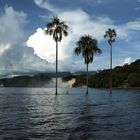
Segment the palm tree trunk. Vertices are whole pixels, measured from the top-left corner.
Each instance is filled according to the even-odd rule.
[[[110,94],[112,94],[112,42],[110,45]]]
[[[55,95],[57,95],[57,91],[58,81],[57,77],[58,79],[58,41],[56,41],[56,86],[55,84],[56,88],[56,92]]]
[[[86,94],[88,94],[88,63],[87,66],[87,71],[86,80],[87,90]]]

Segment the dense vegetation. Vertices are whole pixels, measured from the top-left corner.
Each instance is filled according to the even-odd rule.
[[[127,64],[126,64],[123,66],[119,66],[115,67],[112,71],[112,86],[115,87],[140,87],[140,59],[137,60],[129,65]],[[96,74],[89,77],[89,87],[100,88],[109,88],[109,80],[110,70],[101,70],[103,71],[98,71]],[[75,84],[72,86],[79,86],[86,85],[86,77],[85,75],[81,75],[77,77],[76,80]]]
[[[8,78],[0,79],[0,85],[4,86],[5,87],[37,87],[44,86],[44,84],[48,83],[50,79],[49,77],[44,74],[38,74],[40,75],[30,76],[21,76],[10,78]]]

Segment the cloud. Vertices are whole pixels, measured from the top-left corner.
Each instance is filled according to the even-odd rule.
[[[126,28],[129,30],[140,30],[140,18],[138,19],[134,20],[136,21],[131,21],[126,24]]]
[[[46,0],[48,1],[44,0],[34,0],[35,4],[39,6],[41,8],[49,10],[50,12],[57,13],[55,12],[59,13],[60,10],[55,7],[55,6],[48,2],[50,1]]]
[[[0,75],[10,74],[22,72],[30,72],[43,71],[41,72],[47,71],[51,71],[55,69],[55,64],[50,64],[46,61],[41,59],[36,55],[35,56],[32,49],[25,46],[25,38],[27,38],[27,36],[25,32],[24,33],[24,28],[27,22],[27,14],[23,12],[17,11],[14,10],[13,7],[10,7],[6,6],[0,16]]]
[[[104,40],[103,36],[106,30],[108,30],[108,28],[114,28],[116,29],[118,34],[118,38],[121,39],[126,38],[128,33],[127,32],[124,28],[123,26],[118,26],[114,25],[114,21],[107,17],[96,17],[91,18],[87,13],[80,9],[76,9],[76,10],[69,11],[65,11],[59,14],[59,17],[68,23],[71,30],[70,34],[78,36],[78,37],[84,34],[89,34],[94,36],[92,37],[94,37],[100,41]],[[70,18],[72,17],[76,17],[74,19]]]
[[[23,41],[25,37],[25,33],[21,30],[26,22],[26,14],[22,12],[18,12],[13,9],[12,7],[8,7],[6,6],[3,13],[0,17],[0,55],[1,59],[0,59],[1,61],[3,56],[7,57],[6,56],[6,53],[9,51],[11,51],[12,54],[14,50],[14,47],[19,45]],[[9,59],[8,55],[7,56]],[[2,61],[1,63],[3,63]],[[20,47],[19,48],[20,50]],[[10,60],[9,61],[10,63]]]
[[[24,36],[25,38],[25,33],[21,30],[25,24],[26,22],[26,14],[22,12],[18,12],[16,11],[11,7],[5,7],[4,12],[4,13],[0,18],[0,42],[3,42],[3,44],[7,44],[7,42],[10,42],[10,44],[14,45],[18,43],[23,40]],[[19,34],[16,34],[17,33]]]
[[[117,30],[118,34],[118,38],[121,39],[127,38],[128,34],[128,32],[125,26],[127,25],[123,25],[117,26],[115,25],[113,20],[106,16],[99,16],[101,17],[92,16],[92,19],[91,16],[81,9],[80,8],[76,9],[75,8],[70,10],[64,10],[64,8],[58,9],[60,8],[58,8],[52,4],[47,0],[34,0],[35,4],[41,8],[48,10],[51,12],[55,15],[57,15],[59,12],[59,16],[60,18],[68,23],[70,28],[77,34],[88,34],[95,35],[93,36],[99,40],[103,40],[103,35],[105,31],[109,28],[114,28]],[[45,17],[45,19],[49,19],[50,21],[50,17]],[[99,4],[101,1],[102,0],[97,1]],[[43,18],[44,20],[44,17],[45,16],[41,15]],[[73,17],[75,18],[70,18]]]
[[[131,57],[127,57],[129,58],[125,58],[122,64],[122,65],[126,64],[130,64],[132,61]]]
[[[54,41],[51,36],[47,35],[45,35],[45,33],[43,29],[39,28],[38,28],[34,34],[30,36],[28,40],[27,41],[27,46],[33,48],[35,54],[41,58],[42,59],[44,59],[51,63],[55,62],[55,51],[56,53],[55,47],[56,45]],[[62,41],[59,46],[59,60],[64,60],[66,57],[64,50],[64,49],[61,48],[64,47],[64,43],[65,45],[64,41]]]

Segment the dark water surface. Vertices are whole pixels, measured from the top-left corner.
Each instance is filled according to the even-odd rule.
[[[85,96],[85,89],[79,88],[68,89],[69,93],[70,94],[66,94],[66,89],[59,89],[59,95],[55,97],[53,88],[48,89],[42,88],[0,88],[0,140],[140,140],[140,90],[114,90],[112,95],[108,95],[108,90],[102,90],[90,89],[90,92],[88,96]]]

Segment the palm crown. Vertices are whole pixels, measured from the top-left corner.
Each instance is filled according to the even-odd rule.
[[[77,43],[77,46],[74,51],[74,53],[78,55],[82,53],[82,57],[83,56],[85,60],[85,64],[87,64],[92,63],[94,55],[97,53],[101,54],[100,53],[102,52],[101,49],[98,48],[97,44],[97,40],[92,38],[90,35],[85,35],[84,37],[83,35]]]
[[[109,27],[108,31],[105,32],[104,38],[107,38],[109,44],[111,45],[113,41],[114,43],[115,40],[116,35],[117,36],[115,29],[110,29]]]
[[[45,29],[45,33],[51,35],[53,35],[53,39],[57,42],[58,40],[60,42],[62,39],[63,34],[65,36],[69,35],[68,34],[67,29],[68,31],[68,27],[64,22],[60,21],[60,20],[57,16],[53,18],[52,22],[50,22],[46,25],[47,29],[46,31]]]

